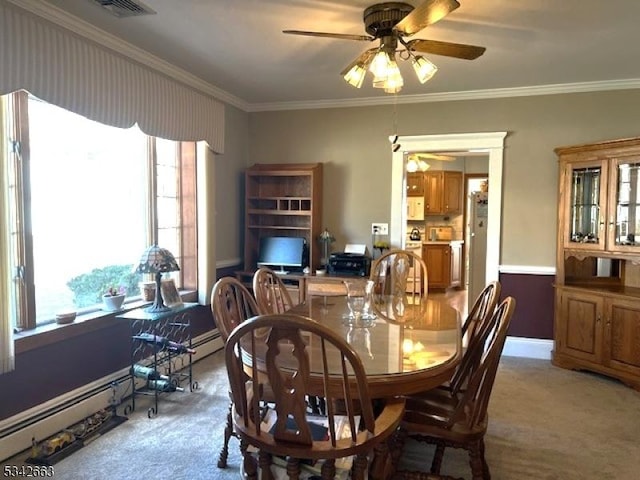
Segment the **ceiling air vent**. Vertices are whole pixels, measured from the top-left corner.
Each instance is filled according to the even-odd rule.
[[[138,1],[126,0],[88,0],[99,5],[110,12],[113,15],[120,18],[127,17],[145,15],[156,14],[156,12],[147,6]]]

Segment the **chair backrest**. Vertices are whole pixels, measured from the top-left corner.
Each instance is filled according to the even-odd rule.
[[[477,328],[481,325],[483,320],[485,320],[491,316],[499,299],[501,291],[501,285],[499,281],[494,281],[486,285],[484,289],[480,292],[467,316],[466,320],[462,326],[462,335],[468,334],[467,340],[471,341]]]
[[[265,267],[261,267],[254,273],[253,280],[253,291],[261,314],[269,314],[284,313],[293,307],[293,303],[290,295],[282,279],[271,269]]]
[[[467,348],[460,365],[451,380],[450,385],[452,393],[457,394],[460,390],[466,386],[470,375],[479,362],[482,350],[474,348],[475,344],[479,339],[479,334],[486,322],[490,321],[500,297],[501,289],[501,285],[499,281],[492,281],[481,292],[476,299],[462,327],[462,336],[467,335]]]
[[[450,419],[451,425],[463,420],[470,431],[481,431],[486,429],[486,421],[487,409],[499,362],[506,338],[508,329],[515,307],[515,298],[508,297],[498,305],[488,322],[484,323],[477,333],[477,340],[472,348],[479,352],[480,359],[471,373],[465,390],[462,395],[461,399],[456,406],[455,412]]]
[[[276,455],[285,455],[296,458],[329,459],[355,454],[376,434],[374,414],[363,364],[357,354],[341,335],[306,317],[290,314],[272,314],[257,316],[239,325],[231,334],[225,346],[225,359],[233,398],[236,430],[249,443]],[[305,396],[309,394],[319,395],[326,400],[327,425],[320,438],[310,426]],[[265,381],[269,382],[273,396],[270,404],[273,426],[266,429],[262,426],[264,411],[260,409]],[[341,405],[340,418],[348,430],[341,431],[336,428],[335,404]],[[323,390],[310,392],[311,360],[313,361],[316,388]],[[240,373],[244,371],[251,372],[248,381]]]
[[[224,341],[226,341],[231,332],[236,326],[259,313],[258,306],[251,292],[238,280],[232,277],[223,277],[216,282],[212,290],[211,299],[211,308],[218,328]]]
[[[428,290],[428,274],[426,265],[422,258],[410,250],[393,249],[382,255],[373,262],[370,274],[370,280],[373,280],[375,284],[375,291],[379,293],[393,295],[408,295],[426,297]]]

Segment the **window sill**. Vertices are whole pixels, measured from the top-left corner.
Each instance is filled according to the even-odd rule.
[[[82,335],[114,325],[119,321],[115,317],[125,312],[150,304],[150,302],[140,301],[129,302],[125,304],[123,309],[116,312],[96,311],[83,315],[79,315],[72,323],[66,324],[61,324],[53,323],[41,326],[31,330],[25,330],[14,334],[15,346],[15,354],[17,355],[67,339]],[[180,295],[183,301],[197,301],[197,291],[181,291]]]

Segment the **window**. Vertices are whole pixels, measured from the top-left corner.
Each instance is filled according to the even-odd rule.
[[[12,256],[15,275],[16,327],[30,328],[53,321],[56,313],[62,310],[97,310],[102,293],[110,286],[125,287],[128,297],[138,297],[140,276],[133,275],[133,269],[147,245],[156,243],[174,254],[182,270],[172,275],[178,286],[195,289],[195,234],[195,169],[195,143],[177,142],[147,136],[137,128],[122,129],[98,123],[42,101],[23,92],[13,93],[6,113],[10,142],[9,163],[9,185],[11,197]],[[188,262],[188,274],[184,274],[183,258]],[[183,235],[183,225],[188,226]]]

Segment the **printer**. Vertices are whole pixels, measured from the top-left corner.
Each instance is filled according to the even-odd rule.
[[[330,254],[327,270],[330,275],[368,277],[370,273],[371,260],[369,256],[365,254],[355,253],[336,252]]]

